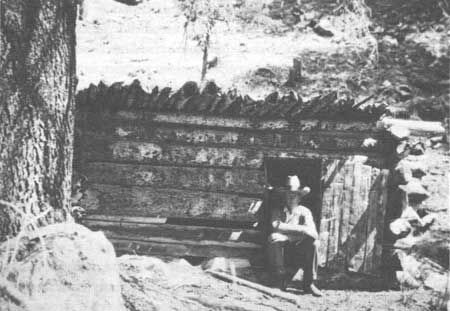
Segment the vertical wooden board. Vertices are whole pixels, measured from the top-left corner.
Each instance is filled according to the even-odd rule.
[[[350,210],[352,206],[353,202],[353,192],[354,180],[353,176],[354,168],[354,163],[348,162],[343,166],[344,181],[343,185],[342,198],[341,209],[339,215],[339,230],[338,253],[333,262],[333,266],[339,269],[347,269],[347,255],[346,246],[348,242],[349,224]]]
[[[332,215],[333,188],[331,184],[329,187],[325,189],[323,193],[322,204],[322,210],[320,222],[320,227],[319,236],[320,244],[318,252],[319,256],[319,266],[327,266],[328,251],[328,247],[330,236],[330,223],[329,219],[333,216]]]
[[[322,197],[322,206],[320,220],[320,230],[319,264],[327,266],[329,265],[329,261],[330,243],[338,242],[339,232],[332,233],[331,230],[340,227],[334,223],[339,220],[339,209],[335,211],[336,197],[335,199],[336,192],[335,185],[340,183],[342,192],[342,185],[344,176],[342,166],[345,160],[339,159],[327,159],[323,161],[322,170],[322,175],[321,179],[323,192]]]
[[[371,172],[371,167],[363,164],[360,162],[356,162],[354,168],[354,173],[353,202],[350,212],[348,234],[346,249],[348,261],[348,267],[350,271],[360,271],[364,265],[366,236],[367,230],[368,206],[370,188]]]
[[[380,194],[380,170],[377,168],[372,168],[372,179],[369,197],[368,209],[367,228],[366,232],[365,255],[364,265],[361,270],[364,272],[370,272],[372,269],[372,255],[374,250],[375,244],[375,240],[377,232],[376,228],[378,203]]]
[[[372,248],[368,247],[366,253],[366,264],[364,272],[372,273],[377,272],[381,265],[381,260],[383,240],[384,224],[387,200],[387,195],[388,191],[387,187],[387,183],[389,176],[389,170],[384,169],[379,172],[376,185],[373,186],[376,191],[376,195],[374,194],[371,208],[372,214],[371,220],[374,222],[369,227],[372,231],[368,232],[368,241],[374,244]]]
[[[332,208],[332,212],[331,217],[329,220],[330,226],[328,243],[327,262],[332,262],[334,259],[338,251],[339,235],[339,227],[340,213],[342,198],[343,187],[343,183],[337,182],[332,184],[333,191]]]

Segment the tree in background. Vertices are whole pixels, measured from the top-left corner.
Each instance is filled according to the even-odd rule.
[[[192,33],[193,36],[202,50],[202,60],[201,81],[204,81],[208,67],[208,51],[210,47],[213,30],[217,22],[227,22],[233,14],[233,9],[237,4],[233,5],[232,1],[216,0],[179,0],[179,5],[186,18],[184,26],[186,37],[188,33]]]
[[[24,215],[39,215],[39,225],[65,221],[70,217],[69,211],[70,205],[73,143],[73,115],[75,88],[75,38],[76,0],[8,0],[0,2],[0,198],[0,241],[9,236],[17,234],[25,220]],[[6,202],[21,206],[21,214],[13,210]]]

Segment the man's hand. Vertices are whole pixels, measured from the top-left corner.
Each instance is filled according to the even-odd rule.
[[[316,240],[318,239],[318,235],[317,231],[314,226],[288,224],[280,222],[277,225],[276,229],[281,232],[283,233],[290,234],[304,234]]]
[[[284,242],[289,240],[289,237],[287,235],[280,233],[277,232],[270,234],[268,241],[271,243],[278,242]]]

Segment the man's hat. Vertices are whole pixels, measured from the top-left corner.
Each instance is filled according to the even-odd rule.
[[[311,192],[310,188],[306,186],[302,188],[300,180],[297,175],[291,175],[287,177],[286,185],[287,187],[287,191],[291,192],[292,193],[296,193],[301,197],[305,196]]]

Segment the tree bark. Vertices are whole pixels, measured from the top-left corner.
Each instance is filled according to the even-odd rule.
[[[39,220],[39,225],[64,221],[71,217],[69,211],[72,167],[75,79],[75,35],[76,5],[75,0],[0,0],[0,199],[17,204],[22,204],[25,212],[37,215],[51,206],[52,210]],[[10,208],[0,205],[0,241],[11,235],[16,235],[21,226],[22,218]]]

